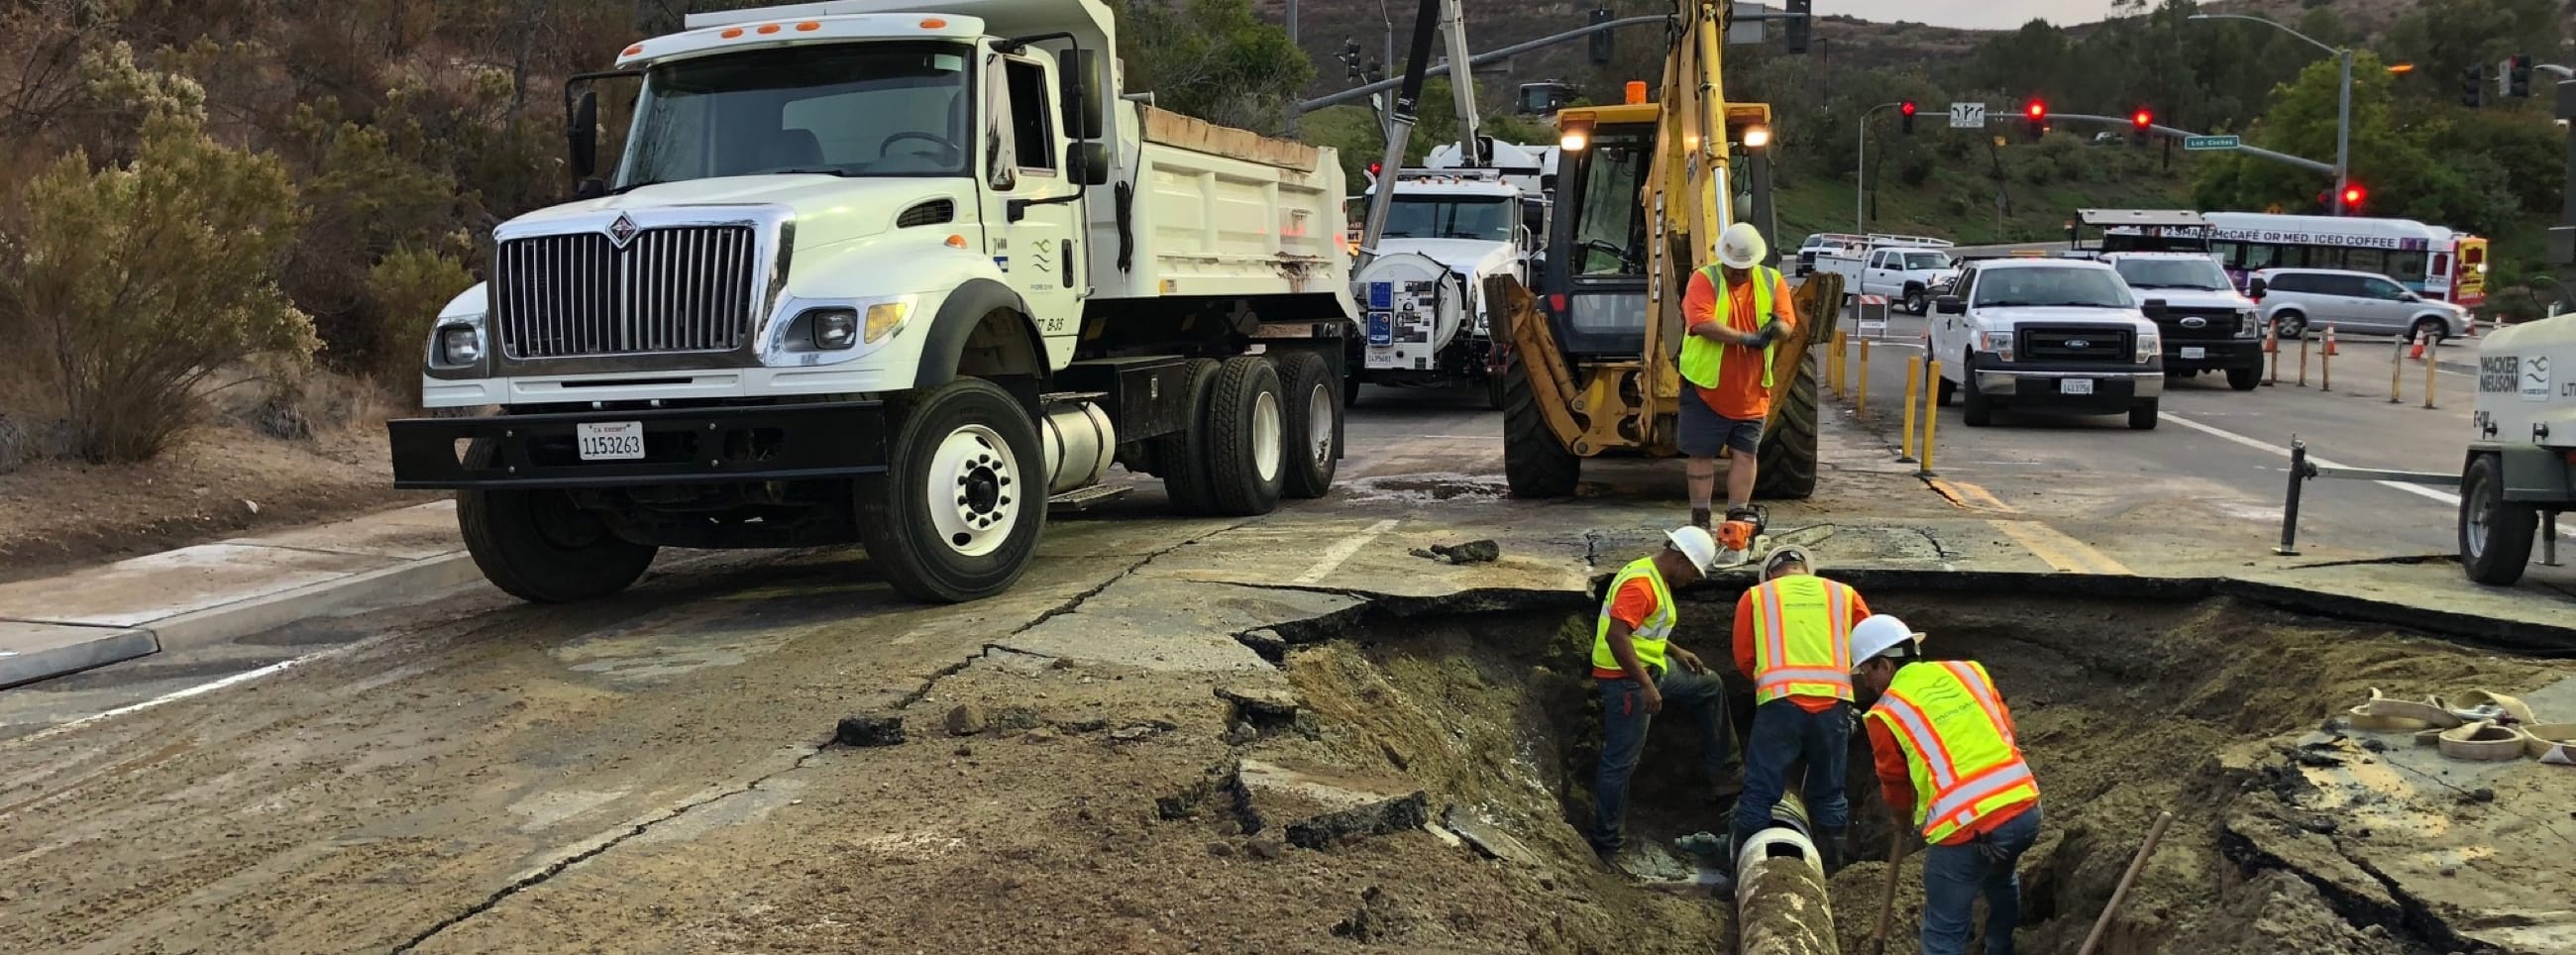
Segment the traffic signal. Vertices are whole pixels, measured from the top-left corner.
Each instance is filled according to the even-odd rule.
[[[2531,96],[2530,84],[2533,60],[2531,56],[2517,54],[2508,59],[2507,96],[2514,98],[2527,98]]]
[[[2464,107],[2475,109],[2482,105],[2485,89],[2488,81],[2486,65],[2476,64],[2464,70],[2461,102]]]
[[[2046,133],[2048,111],[2043,101],[2034,99],[2027,104],[2024,111],[2027,131],[2031,139],[2038,140]]]
[[[1812,14],[1812,0],[1787,0],[1786,11],[1792,18],[1786,24],[1786,51],[1791,54],[1802,54],[1807,53],[1810,41]]]
[[[1346,76],[1349,82],[1355,84],[1360,83],[1364,74],[1360,47],[1356,40],[1346,38],[1344,48],[1339,58],[1346,67]]]
[[[2131,117],[2133,125],[2132,139],[2133,143],[2143,146],[2148,142],[2153,122],[2153,117],[2150,110],[2142,108],[2135,111]]]
[[[2343,190],[2341,195],[2345,211],[2349,213],[2358,210],[2366,197],[2366,191],[2359,184],[2348,184]]]
[[[1901,119],[1900,126],[1901,132],[1910,136],[1914,131],[1918,107],[1915,101],[1908,100],[1901,102],[1899,107]]]
[[[1607,66],[1612,62],[1614,51],[1614,42],[1611,29],[1599,29],[1588,36],[1590,62],[1596,66]],[[1614,15],[1607,7],[1597,7],[1589,13],[1589,23],[1596,26],[1610,22]]]

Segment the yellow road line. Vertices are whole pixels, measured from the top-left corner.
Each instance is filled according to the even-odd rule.
[[[2020,513],[2017,509],[2004,502],[1980,486],[1971,483],[1932,478],[1928,483],[1959,507],[1989,509],[2009,514]]]
[[[1987,522],[2060,572],[2120,575],[2133,575],[2132,570],[2106,554],[2041,522],[2022,520],[1991,520]]]

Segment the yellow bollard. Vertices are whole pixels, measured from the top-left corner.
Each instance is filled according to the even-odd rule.
[[[1933,452],[1937,422],[1936,403],[1938,399],[1940,376],[1940,364],[1938,360],[1930,360],[1926,368],[1926,384],[1924,391],[1923,433],[1920,449],[1921,462],[1918,468],[1918,475],[1932,476]]]
[[[2320,351],[2319,363],[2320,369],[2320,392],[2331,392],[2331,360],[2336,352],[2333,328],[2329,326],[2325,348]]]
[[[2396,404],[2401,402],[2400,393],[2402,389],[2402,365],[2407,343],[2403,337],[2396,340],[2392,353],[2391,376],[2391,387],[2388,403]]]
[[[2432,410],[2436,407],[2435,398],[2438,364],[2438,352],[2440,341],[2439,337],[2428,336],[2429,342],[2425,354],[2425,379],[2423,408]]]
[[[1870,339],[1864,338],[1859,341],[1857,385],[1855,395],[1855,415],[1867,415],[1867,396],[1869,381],[1869,365]]]
[[[1899,463],[1913,463],[1916,459],[1914,455],[1914,439],[1916,423],[1915,400],[1921,385],[1923,368],[1921,363],[1908,360],[1905,396],[1902,407],[1902,427]]]
[[[1848,345],[1847,334],[1844,330],[1837,329],[1832,336],[1829,369],[1835,395],[1841,397],[1849,394],[1846,353]]]

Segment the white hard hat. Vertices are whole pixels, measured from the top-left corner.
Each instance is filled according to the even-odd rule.
[[[1718,546],[1709,532],[1695,526],[1686,526],[1666,533],[1671,546],[1685,555],[1702,575],[1706,575],[1713,569],[1718,557]]]
[[[1724,229],[1718,244],[1718,258],[1724,267],[1749,270],[1767,256],[1767,242],[1751,223],[1738,222]]]
[[[1876,614],[1866,618],[1853,627],[1849,636],[1849,658],[1855,668],[1866,662],[1900,646],[1909,647],[1923,639],[1924,634],[1914,630],[1897,617],[1887,614]]]

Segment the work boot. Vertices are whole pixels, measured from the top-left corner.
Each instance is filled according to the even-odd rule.
[[[1710,530],[1712,526],[1712,513],[1710,508],[1704,507],[1696,507],[1692,509],[1690,521],[1691,525],[1704,531]]]

